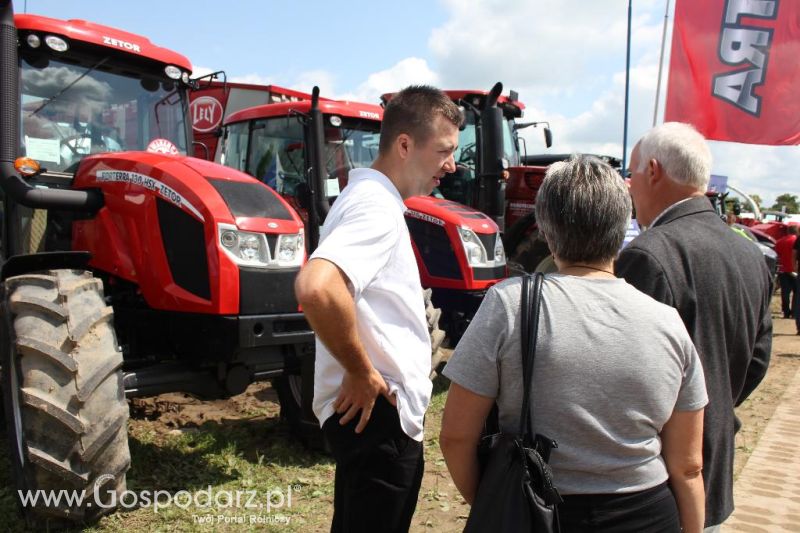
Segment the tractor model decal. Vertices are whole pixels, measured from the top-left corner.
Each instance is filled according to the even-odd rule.
[[[97,180],[100,182],[113,182],[128,183],[135,186],[141,187],[154,192],[179,207],[187,209],[202,221],[205,219],[196,207],[195,207],[179,193],[167,185],[151,177],[133,172],[121,171],[105,170],[97,172]]]
[[[441,226],[446,226],[444,221],[427,214],[416,211],[414,210],[408,209],[405,211],[405,215],[414,218],[432,223]]]

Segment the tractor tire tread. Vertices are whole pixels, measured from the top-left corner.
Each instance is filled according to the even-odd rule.
[[[65,486],[91,494],[95,482],[109,474],[114,476],[113,488],[118,498],[126,489],[125,474],[131,463],[126,431],[129,412],[122,382],[122,357],[113,327],[113,310],[105,303],[102,281],[94,277],[91,272],[65,269],[12,277],[4,282],[5,306],[10,311],[2,364],[5,371],[9,360],[16,372],[17,391],[4,391],[6,401],[13,394],[19,398],[18,420],[22,434],[15,429],[15,420],[7,420],[7,432],[12,443],[12,463],[17,476],[17,488],[24,490],[61,490]],[[91,503],[87,497],[81,505],[28,507],[24,509],[29,526],[52,527],[52,516],[72,523],[93,521],[112,510]],[[4,375],[4,385],[11,381]],[[14,457],[22,453],[22,461]]]

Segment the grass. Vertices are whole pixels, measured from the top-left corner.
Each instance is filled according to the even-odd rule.
[[[286,532],[328,531],[332,512],[334,464],[328,456],[305,449],[291,437],[286,426],[278,420],[258,414],[251,416],[243,412],[244,418],[222,423],[208,422],[197,428],[168,431],[156,421],[131,419],[128,432],[132,464],[127,476],[127,490],[132,492],[122,498],[123,506],[114,513],[80,530],[90,532],[126,531],[154,533],[164,531],[238,531],[252,529]],[[6,517],[6,531],[17,532],[28,531],[18,510],[6,439],[0,445],[0,516]],[[437,378],[427,425],[436,425],[436,430],[429,429],[425,443],[427,458],[444,466],[438,447],[438,428],[445,399],[447,385],[444,378]],[[441,491],[435,487],[420,495],[421,500],[444,501]],[[143,504],[144,495],[154,496],[157,491],[165,491],[158,497],[163,507]],[[174,498],[171,505],[167,505],[168,495]]]
[[[253,418],[221,424],[207,423],[193,431],[163,433],[155,430],[153,421],[132,420],[129,429],[129,444],[133,463],[127,475],[127,488],[132,493],[122,498],[123,505],[120,510],[86,529],[91,532],[118,531],[207,531],[211,525],[215,531],[240,531],[243,525],[281,532],[316,530],[320,524],[314,522],[320,508],[328,508],[332,499],[334,466],[329,458],[306,450],[292,440],[282,425],[273,419]],[[9,518],[6,523],[9,531],[27,531],[17,509],[7,454],[3,448],[0,464],[0,515]],[[162,491],[159,501],[165,504],[170,494],[176,497],[172,504],[158,509],[144,503],[144,494],[155,495],[156,491]]]

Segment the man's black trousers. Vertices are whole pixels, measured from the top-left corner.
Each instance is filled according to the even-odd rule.
[[[336,463],[334,505],[334,514],[331,529],[331,533],[384,532],[408,532],[416,504],[424,469],[422,443],[412,439],[403,432],[397,411],[383,396],[378,396],[368,424],[360,435],[354,432],[359,416],[343,426],[338,423],[342,415],[335,414],[323,423],[323,432],[332,450]]]

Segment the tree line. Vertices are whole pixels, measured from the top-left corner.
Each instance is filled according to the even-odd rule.
[[[784,211],[789,214],[795,214],[800,213],[800,200],[797,195],[785,193],[776,197],[774,204],[770,207],[765,207],[761,198],[758,194],[753,194],[749,196],[756,202],[760,209],[767,209],[777,211]]]

